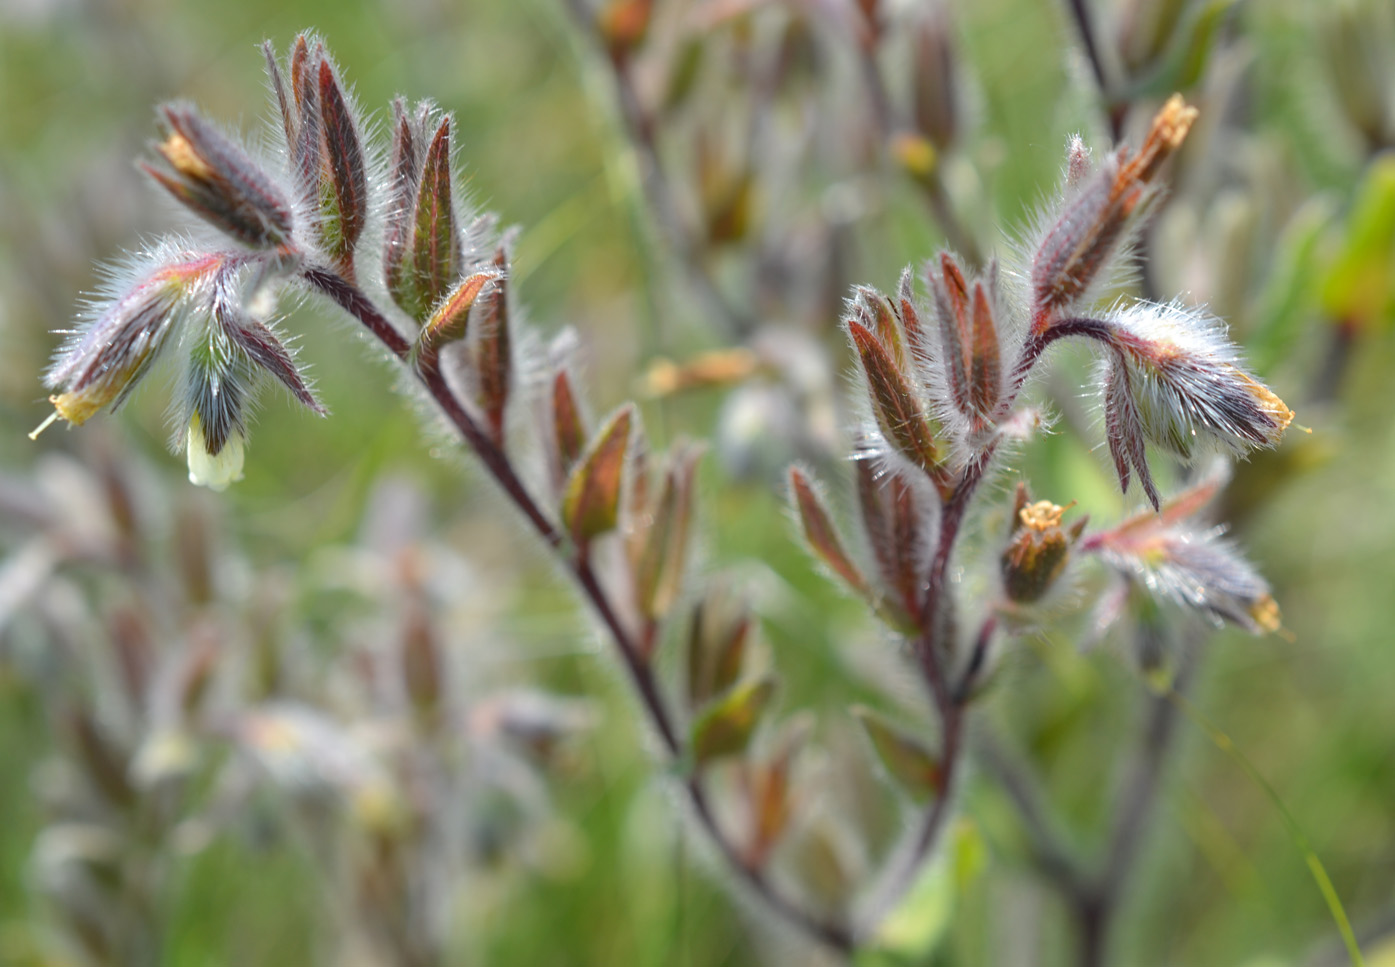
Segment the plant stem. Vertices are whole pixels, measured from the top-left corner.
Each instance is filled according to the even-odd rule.
[[[674,715],[636,639],[620,617],[594,569],[588,553],[575,547],[533,498],[517,474],[509,457],[461,403],[438,367],[419,364],[414,370],[420,382],[499,486],[563,563],[607,630],[630,677],[646,715],[658,735],[667,758],[675,764],[683,759],[684,745]],[[739,847],[726,836],[717,822],[699,775],[688,776],[683,785],[694,814],[733,871],[772,910],[813,939],[843,954],[853,949],[853,935],[844,925],[808,912],[779,890],[766,876],[743,863]],[[384,344],[399,360],[408,360],[411,344],[361,290],[331,270],[312,266],[301,273],[307,282],[341,306]]]
[[[652,118],[642,103],[634,82],[629,54],[608,52],[595,24],[594,14],[578,0],[568,0],[566,6],[581,31],[598,47],[603,61],[610,69],[619,119],[636,164],[641,188],[656,227],[679,262],[694,292],[714,319],[735,335],[748,334],[754,326],[754,320],[728,300],[705,264],[699,242],[684,217],[675,191],[663,165]]]
[[[1074,21],[1098,87],[1110,126],[1112,140],[1117,143],[1121,138],[1128,104],[1116,102],[1113,87],[1110,82],[1095,33],[1091,16],[1085,5],[1086,0],[1069,0],[1068,8]]]

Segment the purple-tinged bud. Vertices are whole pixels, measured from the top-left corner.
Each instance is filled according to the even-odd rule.
[[[890,623],[902,627],[914,627],[914,617],[919,611],[931,544],[926,529],[926,522],[930,515],[922,505],[922,495],[899,473],[878,471],[875,460],[856,460],[857,486],[863,530],[888,595],[882,609],[893,619]]]
[[[580,458],[584,450],[587,438],[586,426],[568,370],[561,367],[554,378],[551,395],[550,430],[551,441],[557,467],[563,478]]]
[[[1034,252],[1031,265],[1032,331],[1039,334],[1051,326],[1065,310],[1083,300],[1140,222],[1139,216],[1156,193],[1155,181],[1163,162],[1180,147],[1198,113],[1176,94],[1160,109],[1144,142],[1135,155],[1123,148],[1083,183],[1067,201],[1045,231]],[[1068,180],[1078,172],[1074,156],[1068,163]]]
[[[285,244],[291,237],[292,213],[290,204],[272,180],[244,150],[201,118],[191,105],[177,103],[163,106],[160,110],[167,133],[164,141],[154,146],[165,163],[164,168],[142,162],[141,167],[179,201],[210,224],[252,248],[273,248]]]
[[[1122,390],[1129,394],[1141,432],[1151,441],[1188,461],[1209,442],[1240,453],[1252,448],[1276,446],[1294,416],[1281,399],[1242,368],[1235,347],[1226,340],[1224,324],[1201,311],[1176,304],[1139,303],[1108,316],[1115,359],[1108,364],[1111,371],[1106,397],[1113,393],[1116,407]]]
[[[953,405],[959,413],[971,413],[969,378],[972,361],[970,357],[972,338],[969,289],[963,273],[951,255],[941,252],[938,272],[926,269],[939,333],[941,362],[945,369],[945,379]]]

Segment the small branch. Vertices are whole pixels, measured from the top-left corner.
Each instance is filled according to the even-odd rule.
[[[991,729],[981,726],[975,731],[974,748],[977,762],[1000,786],[1017,812],[1027,837],[1032,862],[1044,876],[1059,886],[1066,895],[1074,900],[1085,897],[1090,888],[1090,877],[1072,851],[1051,815],[1051,810],[1037,777],[1027,764],[1005,747],[1001,739]]]
[[[937,157],[934,165],[926,175],[910,179],[921,189],[932,217],[950,247],[975,270],[981,269],[985,259],[976,240],[954,211],[951,200],[943,182],[939,161]],[[872,117],[880,144],[883,150],[890,144],[896,129],[891,98],[875,56],[876,52],[874,42],[858,42],[857,54],[860,70],[866,87]]]
[[[685,748],[674,715],[635,637],[622,621],[584,551],[577,551],[529,493],[507,456],[457,398],[439,369],[434,365],[416,366],[415,374],[472,451],[533,528],[561,560],[608,631],[635,688],[646,715],[656,731],[669,761],[680,762]],[[743,862],[739,848],[720,830],[699,777],[690,775],[683,784],[697,818],[731,868],[774,911],[816,941],[845,954],[853,948],[853,937],[846,927],[806,911],[774,886],[759,870],[751,869]],[[360,289],[327,269],[312,266],[301,273],[308,283],[335,301],[369,330],[400,360],[407,360],[411,345]]]
[[[1110,126],[1112,139],[1117,143],[1121,137],[1127,105],[1116,102],[1113,86],[1110,82],[1095,33],[1091,16],[1085,5],[1086,0],[1069,0],[1068,7],[1085,50],[1102,99]]]
[[[581,31],[595,43],[605,64],[609,66],[615,90],[617,112],[638,170],[641,188],[659,233],[664,236],[698,298],[706,305],[707,311],[735,335],[747,334],[754,326],[754,320],[728,300],[706,266],[700,246],[682,213],[677,196],[663,165],[652,118],[643,106],[633,80],[632,64],[627,54],[611,54],[597,31],[593,15],[579,0],[568,0],[566,6]]]

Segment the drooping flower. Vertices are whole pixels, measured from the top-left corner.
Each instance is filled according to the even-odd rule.
[[[60,391],[49,397],[56,410],[30,437],[34,437],[55,419],[62,418],[72,425],[80,425],[101,409],[118,407],[141,380],[169,342],[183,311],[206,289],[206,281],[235,256],[196,254],[169,245],[160,246],[137,261],[135,272],[138,280],[95,312],[68,340],[58,353],[45,378],[46,385]]]
[[[1141,513],[1106,531],[1089,535],[1078,545],[1082,552],[1095,553],[1122,575],[1146,588],[1154,597],[1196,611],[1218,624],[1230,622],[1256,635],[1279,630],[1280,613],[1267,582],[1224,536],[1224,527],[1209,527],[1197,521],[1197,514],[1218,491],[1223,480],[1214,476],[1163,505],[1159,513]]]

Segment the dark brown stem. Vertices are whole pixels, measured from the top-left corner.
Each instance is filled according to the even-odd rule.
[[[1116,103],[1113,85],[1110,81],[1095,34],[1093,22],[1084,0],[1069,0],[1068,7],[1083,45],[1102,98],[1110,126],[1112,139],[1117,143],[1121,138],[1127,105]]]
[[[535,501],[516,472],[508,456],[461,403],[437,366],[419,361],[414,370],[419,380],[476,456],[537,533],[560,558],[611,636],[646,714],[657,733],[667,758],[674,763],[683,760],[684,745],[674,716],[638,640],[622,620],[594,570],[585,547],[577,549]],[[853,937],[846,927],[806,911],[776,888],[759,870],[750,869],[743,861],[739,847],[726,836],[716,821],[699,776],[691,776],[683,784],[697,819],[733,870],[775,912],[814,939],[844,954],[853,949]],[[308,283],[335,301],[369,330],[400,360],[409,360],[411,345],[363,292],[330,270],[312,266],[301,273]]]
[[[1081,967],[1100,967],[1104,964],[1112,925],[1126,891],[1127,883],[1143,844],[1147,826],[1156,806],[1165,764],[1173,745],[1180,714],[1178,704],[1165,695],[1150,695],[1141,741],[1124,781],[1105,859],[1097,877],[1087,892],[1076,898],[1076,915],[1081,941]],[[1191,672],[1191,660],[1185,657],[1172,688],[1178,693],[1184,691]]]

